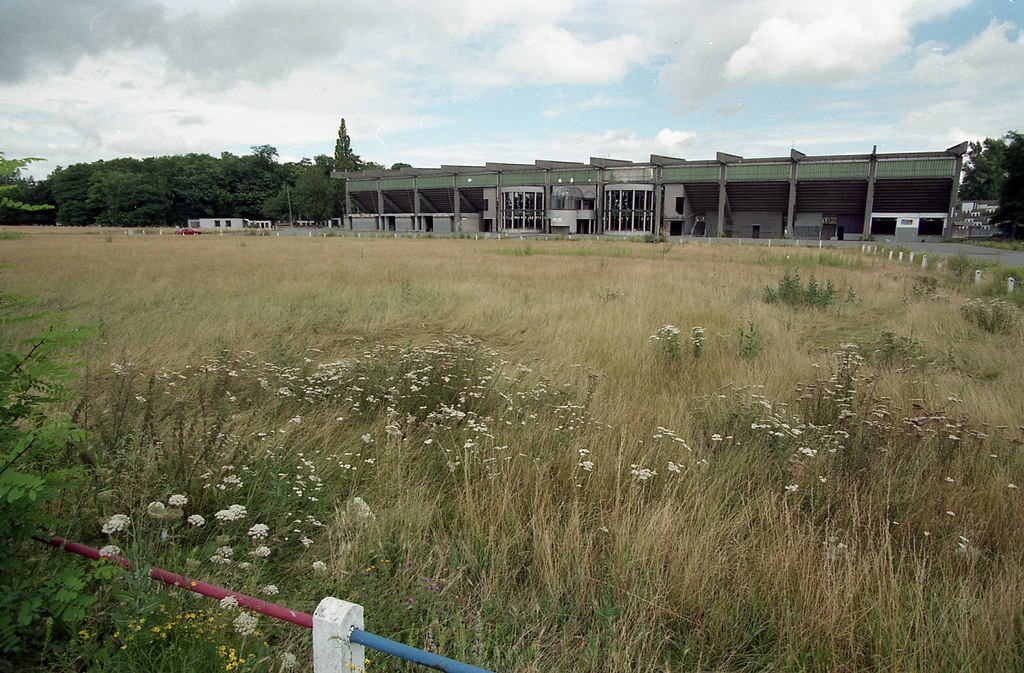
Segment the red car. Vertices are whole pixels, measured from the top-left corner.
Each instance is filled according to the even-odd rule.
[[[198,235],[202,233],[199,229],[182,229],[177,231],[177,234],[184,235]]]

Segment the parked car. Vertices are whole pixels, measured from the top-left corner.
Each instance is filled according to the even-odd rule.
[[[177,230],[177,234],[184,235],[197,235],[201,234],[201,231],[197,229],[186,228],[186,229]]]

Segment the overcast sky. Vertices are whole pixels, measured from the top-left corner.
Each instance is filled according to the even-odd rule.
[[[282,162],[332,153],[340,118],[345,117],[356,154],[387,165],[401,161],[420,166],[552,160],[587,161],[591,156],[645,160],[653,153],[695,159],[713,158],[717,150],[750,157],[787,155],[791,146],[810,154],[944,149],[960,142],[1024,129],[1024,0],[648,0],[605,2],[578,0],[313,1],[299,0],[0,0],[0,150],[8,157],[38,156],[48,158],[31,172],[41,178],[55,166],[125,156],[141,157],[191,152],[247,154],[258,143],[277,146]]]

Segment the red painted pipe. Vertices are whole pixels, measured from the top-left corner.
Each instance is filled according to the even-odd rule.
[[[294,610],[235,592],[228,591],[220,587],[193,579],[154,567],[149,567],[148,574],[151,578],[219,600],[229,596],[235,597],[240,607],[301,626],[312,629],[312,615]],[[119,564],[128,569],[132,568],[129,559],[118,556],[101,556],[99,550],[79,543],[71,542],[56,536],[35,538],[40,541],[76,554],[95,560],[109,560]]]

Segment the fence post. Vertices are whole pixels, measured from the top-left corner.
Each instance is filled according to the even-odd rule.
[[[975,276],[974,281],[976,285],[979,285],[981,282],[982,273],[980,269],[975,271]]]
[[[1015,290],[1016,281],[1014,277],[1009,277],[1008,280],[1008,292],[1012,294]]]
[[[327,597],[320,602],[313,615],[313,662],[314,673],[360,673],[365,670],[365,646],[350,642],[350,635],[353,629],[363,629],[363,606],[331,597]]]

